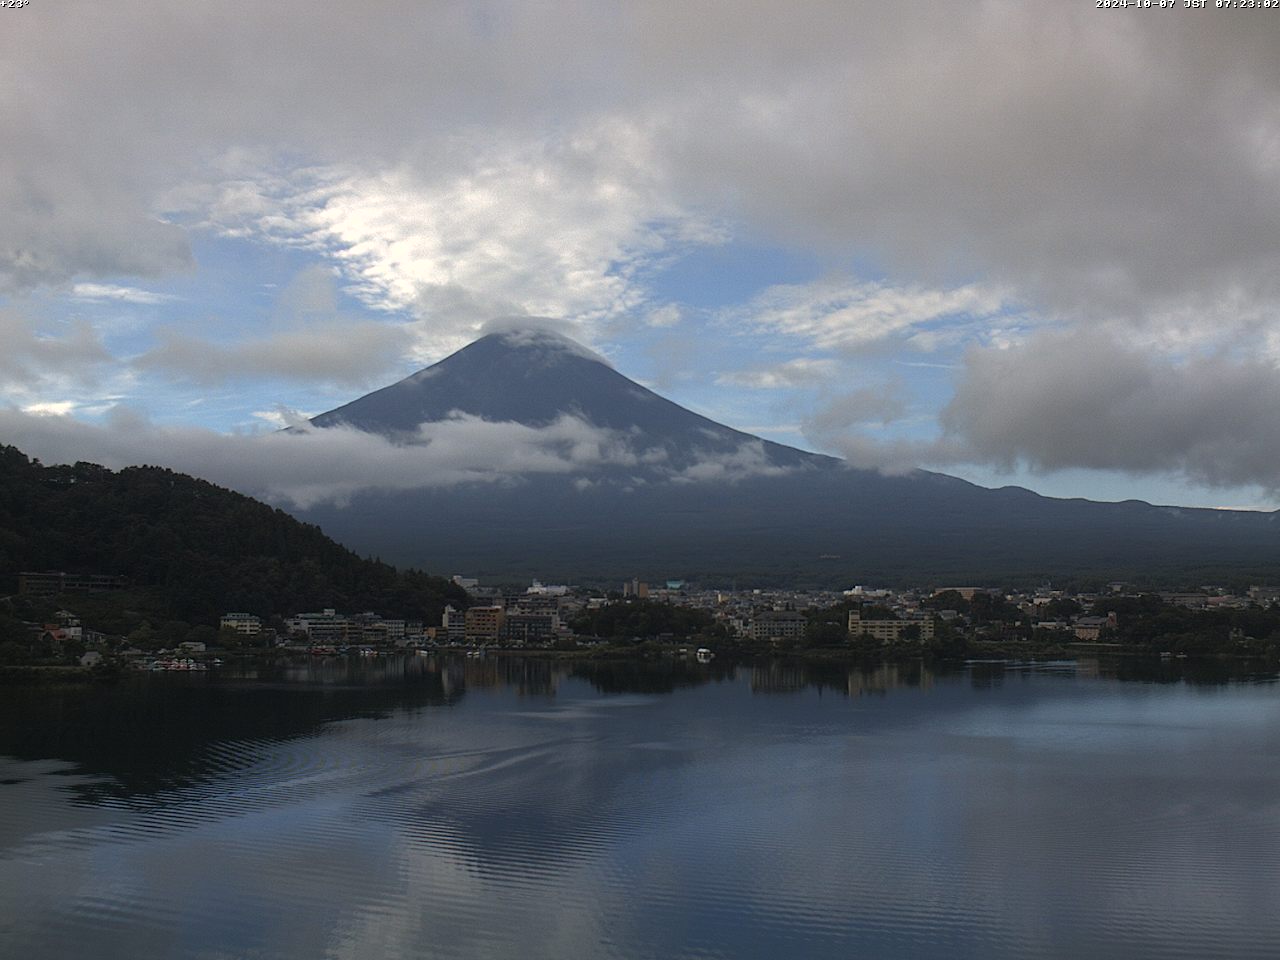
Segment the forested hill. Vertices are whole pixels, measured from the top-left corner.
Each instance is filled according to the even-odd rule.
[[[324,535],[319,527],[300,522],[278,509],[196,478],[155,467],[131,467],[115,472],[92,463],[46,467],[13,447],[0,445],[0,596],[15,592],[20,570],[121,575],[131,583],[130,598],[152,613],[195,623],[215,620],[226,611],[245,611],[265,617],[327,607],[437,622],[445,602],[465,607],[465,592],[445,579],[361,558]]]

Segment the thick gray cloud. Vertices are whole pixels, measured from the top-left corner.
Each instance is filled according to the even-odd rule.
[[[1273,363],[1221,353],[1200,354],[1179,361],[1102,333],[1074,332],[1043,333],[1009,348],[972,348],[966,356],[952,400],[940,413],[940,434],[931,440],[882,440],[865,431],[869,422],[900,412],[895,396],[867,389],[839,398],[805,423],[806,434],[821,446],[838,452],[856,466],[902,471],[916,465],[951,466],[974,463],[1008,471],[1024,467],[1036,473],[1078,468],[1171,476],[1196,484],[1219,488],[1257,486],[1273,496],[1280,495],[1280,376]]]
[[[849,21],[830,26],[832,36],[863,35],[842,55],[813,40],[811,58],[794,57],[788,81],[769,93],[761,91],[691,108],[715,135],[690,140],[690,175],[706,174],[705,187],[726,183],[749,213],[807,244],[822,240],[833,250],[854,244],[904,271],[951,275],[971,270],[1062,308],[1143,314],[1165,299],[1243,287],[1256,296],[1274,298],[1280,217],[1280,29],[1212,12],[1121,20],[1082,4],[910,4],[910,9],[849,7]],[[804,7],[794,22],[811,27]]]
[[[1177,471],[1194,482],[1218,486],[1257,484],[1274,493],[1280,489],[1280,374],[1271,363],[1213,354],[1176,363],[1104,336],[1048,334],[1008,350],[975,350],[969,355],[954,398],[940,416],[946,438],[940,456],[1010,466],[1020,462],[1038,471],[1075,467],[1141,472]]]
[[[12,394],[22,394],[26,389],[48,382],[92,382],[101,366],[112,359],[96,332],[86,323],[75,324],[69,331],[61,329],[60,336],[49,336],[40,330],[28,314],[16,308],[4,307],[0,309],[0,386]]]
[[[867,251],[909,276],[977,272],[1063,306],[1144,314],[1166,299],[1244,289],[1250,296],[1275,298],[1280,224],[1280,50],[1272,18],[1194,11],[1120,18],[1081,4],[799,2],[781,14],[773,3],[638,4],[562,3],[549,8],[502,2],[426,6],[394,2],[326,11],[293,0],[242,8],[121,0],[110,5],[71,1],[10,18],[0,42],[0,120],[7,136],[0,172],[0,276],[19,286],[75,274],[152,274],[187,262],[181,232],[155,219],[165,188],[231,179],[226,157],[338,162],[431,175],[461,136],[483,130],[493,142],[572,142],[584,178],[600,177],[587,158],[616,156],[626,188],[666,190],[681,201],[838,254]]]

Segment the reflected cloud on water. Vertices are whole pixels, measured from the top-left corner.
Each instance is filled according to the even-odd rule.
[[[1280,701],[1275,683],[1226,678],[1199,684],[1161,664],[1140,684],[1118,679],[1134,671],[1102,662],[969,664],[796,662],[593,661],[441,656],[284,661],[233,669],[218,677],[140,677],[112,687],[12,692],[0,710],[0,846],[0,941],[26,957],[666,956],[1117,957],[1274,956],[1280,946],[1280,817]]]

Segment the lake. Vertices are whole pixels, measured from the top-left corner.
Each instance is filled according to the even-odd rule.
[[[1274,675],[1199,674],[1184,665],[975,664],[943,670],[920,665],[617,663],[412,656],[229,667],[202,676],[147,675],[100,687],[0,687],[0,956],[20,958],[221,958],[526,957],[1219,958],[1280,956],[1280,688]]]

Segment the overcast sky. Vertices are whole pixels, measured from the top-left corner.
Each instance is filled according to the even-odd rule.
[[[1097,9],[1093,0],[1002,2],[418,2],[211,4],[34,0],[0,19],[0,437],[40,456],[64,457],[71,437],[101,461],[166,460],[198,472],[204,456],[226,463],[243,435],[274,428],[289,411],[315,414],[410,373],[467,343],[494,315],[549,315],[627,374],[707,416],[769,438],[890,469],[924,465],[993,485],[1016,482],[1053,495],[1280,508],[1280,10]]]

